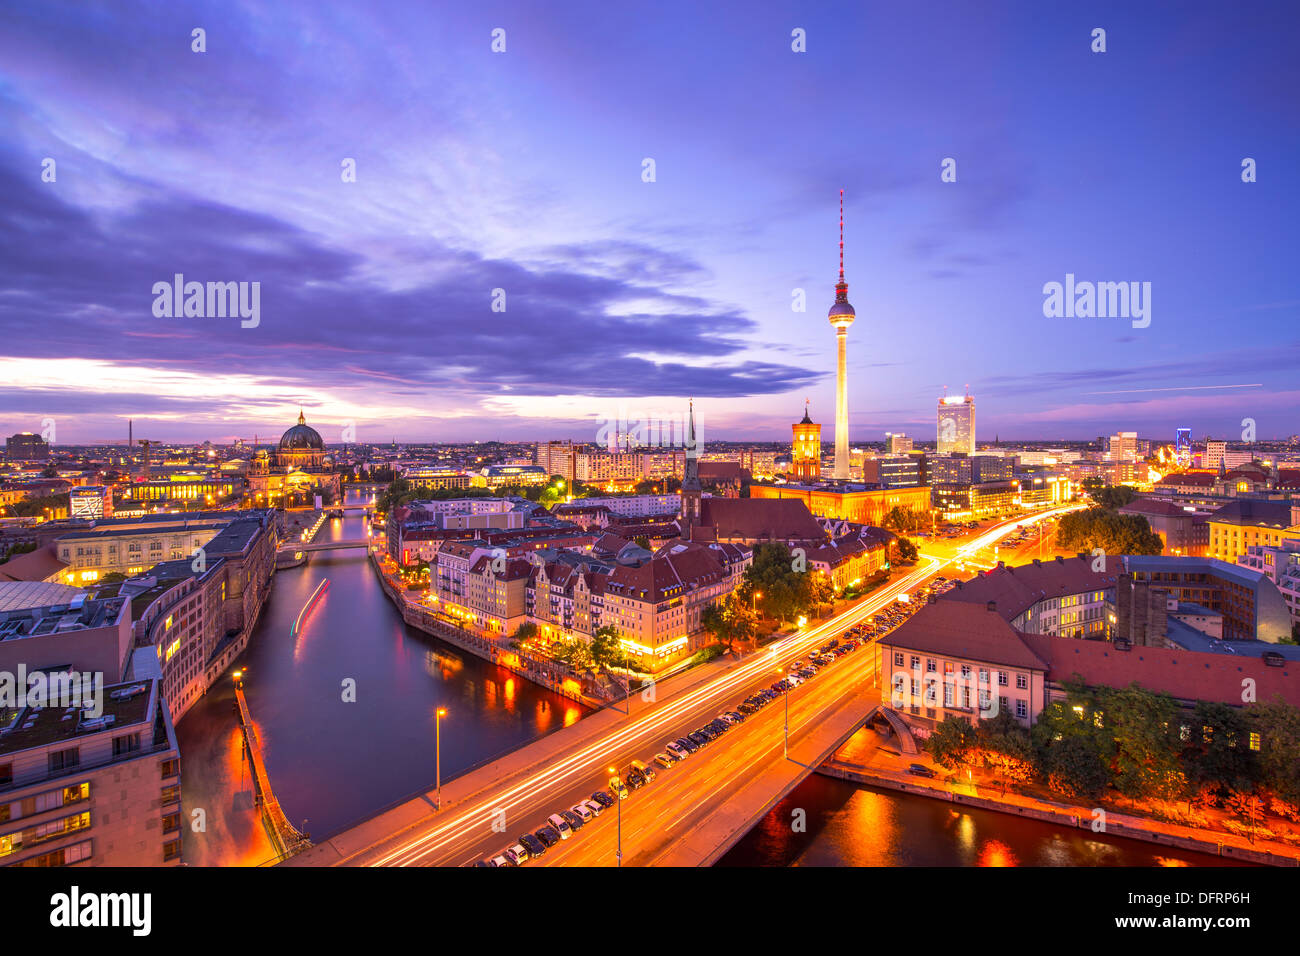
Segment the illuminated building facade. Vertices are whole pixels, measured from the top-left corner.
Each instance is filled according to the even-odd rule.
[[[960,452],[973,456],[976,450],[975,435],[975,405],[972,397],[968,394],[963,396],[946,396],[940,399],[937,411],[937,454],[941,456]]]
[[[821,475],[821,425],[812,421],[806,405],[805,413],[802,420],[792,426],[793,433],[792,454],[792,473],[797,481],[817,481]]]

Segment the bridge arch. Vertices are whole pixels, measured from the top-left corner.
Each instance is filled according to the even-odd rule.
[[[909,727],[898,713],[893,709],[883,704],[878,704],[865,716],[864,725],[870,725],[877,715],[884,717],[899,740],[901,752],[911,755],[921,752]]]

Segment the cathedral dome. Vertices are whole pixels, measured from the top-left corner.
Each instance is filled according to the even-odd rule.
[[[299,422],[284,432],[279,443],[279,449],[283,451],[324,451],[324,444],[322,438],[316,430],[305,424],[305,418],[300,410]]]

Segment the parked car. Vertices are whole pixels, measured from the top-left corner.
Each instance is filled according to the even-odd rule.
[[[539,839],[532,833],[525,833],[518,838],[518,842],[524,846],[528,851],[531,859],[541,856],[550,846]]]
[[[666,750],[680,760],[689,755],[690,751],[682,744],[676,741],[666,744]]]
[[[729,725],[730,725],[740,722],[728,712],[723,712],[719,714],[717,719],[724,721]]]
[[[589,811],[594,816],[599,816],[605,808],[594,800],[590,800],[583,801],[580,805]]]
[[[758,709],[756,705],[747,701],[741,703],[738,707],[739,712],[745,715],[753,715]]]
[[[552,826],[547,825],[542,827],[535,831],[533,835],[548,849],[560,843],[564,838],[559,831]]]
[[[908,768],[908,773],[916,776],[928,778],[934,778],[936,775],[934,771],[928,767],[917,763],[912,763]]]
[[[607,809],[615,805],[615,801],[609,793],[602,790],[592,794],[591,801]]]
[[[585,818],[572,809],[562,810],[558,813],[569,826],[571,832],[576,833],[586,822]]]
[[[571,807],[569,811],[576,815],[584,824],[591,821],[598,813],[589,808],[585,803],[581,802]]]
[[[733,723],[742,723],[746,716],[736,711],[731,711],[727,713],[733,718]]]
[[[508,857],[503,854],[499,854],[490,861],[491,866],[500,868],[513,866],[515,865]]]
[[[513,862],[515,866],[520,866],[526,863],[532,857],[527,848],[520,843],[516,843],[510,847],[505,851],[505,856]]]
[[[639,789],[646,784],[645,778],[639,771],[632,769],[625,775],[624,780],[629,787],[633,790]]]
[[[712,738],[698,730],[688,735],[688,739],[695,743],[697,747],[702,747],[708,744]]]
[[[700,748],[700,744],[686,735],[685,737],[679,738],[676,742],[690,754],[697,752]]]
[[[477,861],[474,865],[476,867],[493,867],[495,864],[489,859],[482,859]]]
[[[655,762],[665,769],[669,769],[673,766],[674,760],[666,753],[657,753],[654,758]]]

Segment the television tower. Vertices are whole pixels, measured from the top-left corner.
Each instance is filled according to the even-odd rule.
[[[847,298],[847,284],[844,277],[843,204],[843,189],[840,189],[840,202],[839,280],[835,287],[836,291],[835,301],[828,313],[828,320],[836,330],[837,350],[837,367],[835,421],[835,448],[833,478],[846,481],[849,477],[849,426],[846,363],[846,347],[847,331],[856,319],[855,311]]]

